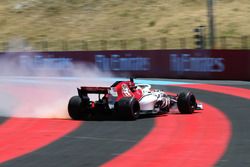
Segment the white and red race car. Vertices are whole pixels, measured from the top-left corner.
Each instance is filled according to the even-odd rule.
[[[82,87],[78,88],[78,95],[72,97],[69,101],[68,108],[68,112],[71,118],[77,120],[85,120],[94,119],[100,115],[105,115],[109,116],[114,115],[120,118],[129,120],[133,120],[138,119],[140,115],[151,114],[163,114],[168,112],[170,108],[176,105],[178,109],[181,114],[192,114],[195,110],[199,110],[203,109],[202,104],[197,104],[195,96],[192,92],[182,92],[174,96],[170,95],[163,91],[151,88],[151,85],[147,84],[135,84],[132,78],[128,81],[117,81],[109,87]],[[98,99],[94,101],[91,101],[88,95],[90,94],[98,94]]]

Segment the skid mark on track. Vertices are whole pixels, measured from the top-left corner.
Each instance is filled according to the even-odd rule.
[[[91,140],[102,141],[117,142],[132,143],[134,143],[138,142],[135,140],[123,139],[119,138],[121,139],[117,138],[105,138],[99,137],[83,136],[74,137],[72,136],[64,136],[67,138],[79,139],[86,140]]]

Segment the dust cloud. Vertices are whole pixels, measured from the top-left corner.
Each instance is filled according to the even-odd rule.
[[[6,52],[4,55],[0,56],[0,116],[5,117],[14,117],[37,118],[51,118],[68,119],[69,117],[67,110],[67,107],[70,97],[77,94],[77,87],[84,86],[109,86],[113,83],[108,79],[114,77],[109,73],[104,73],[94,66],[87,64],[78,64],[66,69],[66,76],[64,69],[52,68],[29,68],[20,66],[20,60],[16,60],[18,56],[14,56],[10,54],[12,52]],[[26,57],[26,63],[30,58],[25,51]]]

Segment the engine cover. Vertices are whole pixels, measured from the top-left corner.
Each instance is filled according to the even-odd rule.
[[[150,93],[145,95],[139,100],[140,105],[140,109],[143,111],[145,111],[154,110],[154,106],[157,100],[157,97],[154,95]]]

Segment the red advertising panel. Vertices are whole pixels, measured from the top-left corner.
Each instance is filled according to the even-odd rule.
[[[4,66],[6,66],[5,60],[7,59],[13,65],[17,66],[30,72],[31,76],[33,70],[49,69],[61,70],[66,75],[71,75],[66,71],[72,69],[76,65],[81,65],[81,63],[94,65],[102,71],[107,71],[119,76],[128,77],[132,76],[137,77],[166,78],[177,78],[200,79],[211,79],[244,80],[250,80],[250,51],[246,50],[142,50],[129,50],[127,51],[78,51],[56,52],[16,52],[0,53],[0,71],[4,71]]]
[[[230,50],[182,50],[176,51],[167,51],[169,59],[170,65],[170,76],[178,78],[209,79],[222,79],[245,80],[250,80],[250,51]]]
[[[215,57],[219,57],[223,58],[223,62],[225,67],[224,71],[219,73],[213,73],[213,78],[220,79],[224,79],[243,80],[249,80],[250,82],[250,51],[232,50],[215,50],[212,52],[212,56]]]

